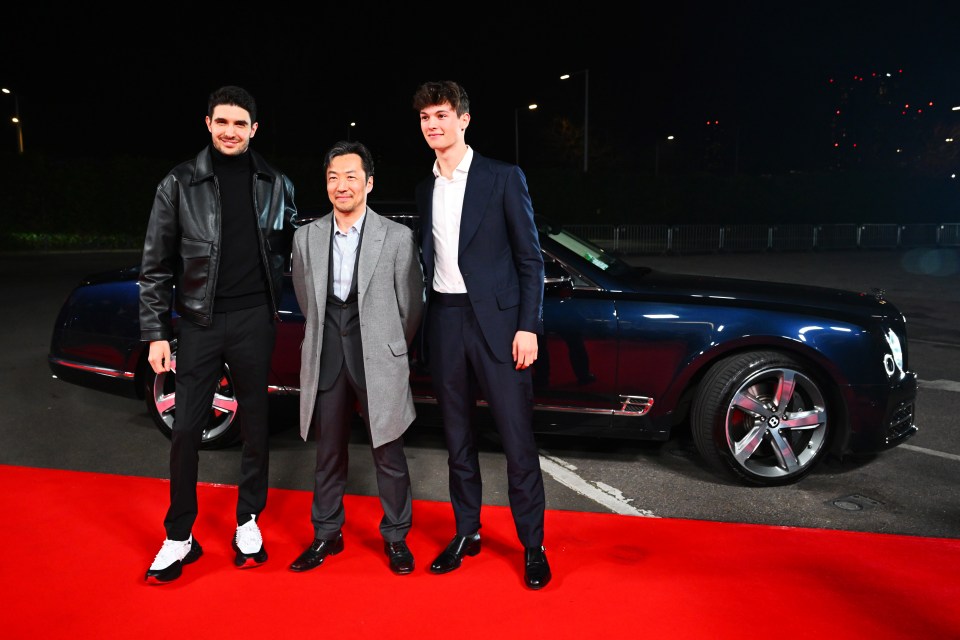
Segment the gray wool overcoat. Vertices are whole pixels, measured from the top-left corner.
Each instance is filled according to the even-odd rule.
[[[376,448],[401,436],[413,421],[416,415],[409,380],[410,373],[408,349],[419,327],[424,307],[424,280],[416,242],[411,228],[381,216],[367,207],[357,266],[358,299],[372,447]],[[296,230],[293,241],[292,279],[298,303],[305,317],[305,333],[301,348],[300,383],[300,435],[306,441],[316,403],[328,284],[333,212]]]

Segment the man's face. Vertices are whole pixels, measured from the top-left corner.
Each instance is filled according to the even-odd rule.
[[[343,214],[360,213],[365,212],[367,195],[373,188],[373,176],[367,177],[364,172],[360,156],[356,154],[346,154],[334,157],[331,161],[326,173],[327,189],[328,196],[336,211]]]
[[[450,104],[447,102],[442,104],[430,106],[420,111],[420,120],[421,130],[430,148],[436,151],[442,151],[464,141],[465,131],[469,123],[470,117],[469,112],[459,116]]]
[[[250,122],[250,113],[245,109],[232,105],[217,105],[214,109],[212,117],[206,117],[206,123],[212,137],[212,142],[216,150],[225,155],[239,155],[247,151],[250,141],[254,137],[258,124]]]

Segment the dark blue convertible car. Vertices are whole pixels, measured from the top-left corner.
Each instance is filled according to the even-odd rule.
[[[536,431],[588,436],[666,440],[676,428],[688,428],[706,466],[752,485],[779,485],[794,482],[806,475],[826,454],[871,454],[898,445],[915,433],[916,374],[909,369],[905,317],[881,292],[856,292],[797,285],[665,273],[628,264],[546,220],[538,220],[546,269],[544,314],[545,330],[535,371]],[[145,343],[139,342],[137,266],[87,276],[67,298],[54,326],[49,355],[50,368],[61,380],[104,391],[142,397],[159,429],[169,436],[175,410],[174,372],[156,377],[146,362]],[[297,396],[303,319],[287,277],[269,387],[275,395]],[[226,447],[236,441],[243,415],[235,400],[230,370],[225,365],[203,441],[206,448]],[[411,383],[424,416],[435,403],[429,375],[413,351]],[[394,216],[415,225],[416,217]]]

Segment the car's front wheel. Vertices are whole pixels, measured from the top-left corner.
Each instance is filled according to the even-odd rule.
[[[832,427],[830,408],[815,374],[806,365],[787,355],[776,352],[757,351],[731,356],[714,364],[699,385],[691,410],[691,430],[694,442],[702,458],[714,469],[755,485],[772,486],[795,482],[810,472],[826,451]]]
[[[217,449],[230,446],[236,442],[240,435],[240,419],[234,384],[228,367],[225,363],[214,394],[208,422],[202,433],[200,449]],[[176,402],[175,384],[176,376],[176,346],[174,341],[171,345],[171,371],[155,374],[148,365],[148,372],[145,378],[145,400],[148,412],[156,426],[167,438],[171,438],[175,416]]]

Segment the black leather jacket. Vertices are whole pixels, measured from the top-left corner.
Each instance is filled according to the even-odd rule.
[[[209,145],[193,159],[177,166],[162,180],[157,189],[147,228],[139,278],[139,318],[141,341],[171,340],[173,336],[171,307],[173,302],[178,314],[202,326],[210,326],[219,264],[221,212],[218,183],[214,174]],[[249,149],[252,161],[254,199],[261,236],[261,257],[270,275],[269,283],[274,315],[277,317],[282,275],[290,254],[296,213],[293,184],[286,176],[272,168],[259,154]]]

